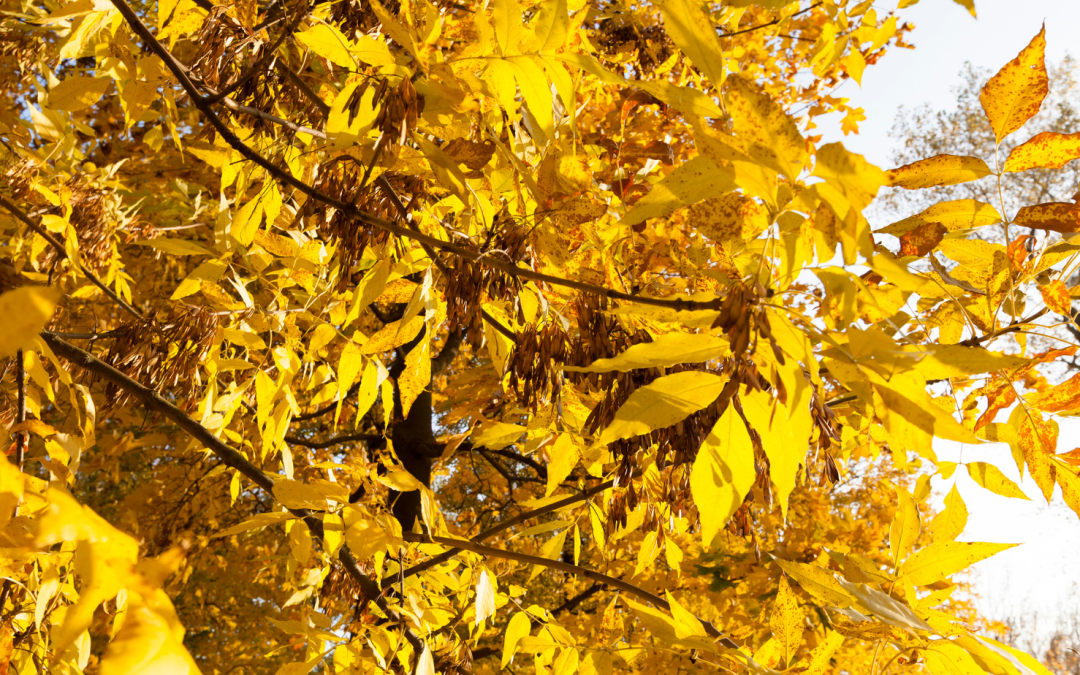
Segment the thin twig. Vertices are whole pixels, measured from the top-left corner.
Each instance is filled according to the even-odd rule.
[[[619,579],[569,563],[486,546],[472,541],[455,539],[447,537],[424,535],[410,532],[403,534],[403,540],[418,543],[435,543],[466,550],[485,556],[513,560],[558,570],[597,582],[631,595],[669,611],[671,609],[668,601],[644,589]],[[737,649],[738,645],[725,636],[711,623],[698,617],[708,636],[719,639],[724,646]]]
[[[492,537],[524,521],[554,512],[571,505],[589,498],[614,486],[614,480],[610,480],[582,492],[537,509],[523,513],[500,523],[484,531],[472,538],[472,542],[480,542]],[[404,570],[403,576],[407,577],[412,576],[447,561],[462,550],[455,548],[444,552]],[[395,574],[383,578],[380,583],[382,588],[386,588],[399,578]]]

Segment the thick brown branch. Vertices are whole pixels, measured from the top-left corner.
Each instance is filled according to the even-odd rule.
[[[200,442],[225,464],[238,471],[266,492],[273,496],[274,480],[249,461],[239,452],[218,439],[212,432],[154,391],[90,354],[47,332],[43,332],[41,336],[57,355],[64,358],[74,365],[109,382],[140,402],[147,410],[158,413],[171,420],[192,437]],[[357,583],[366,597],[372,599],[383,613],[393,621],[401,623],[401,617],[389,607],[377,584],[361,570],[358,563],[345,545],[339,551],[339,559],[346,571]],[[307,509],[288,509],[292,514],[303,520],[315,538],[322,542],[323,534],[322,521]],[[405,633],[411,645],[419,651],[423,649],[423,644],[413,632],[406,628]]]
[[[0,206],[2,206],[33,231],[46,240],[57,252],[59,256],[66,259],[68,255],[64,245],[53,237],[45,228],[31,218],[12,202],[0,195]],[[143,320],[141,313],[121,298],[98,278],[91,270],[78,261],[72,261],[80,271],[111,299],[122,308],[141,320]]]
[[[378,440],[383,440],[383,436],[379,434],[374,434],[363,433],[340,436],[324,441],[314,441],[293,436],[286,435],[283,440],[292,444],[315,449],[320,449],[330,447],[344,443],[355,442],[370,442]]]
[[[622,580],[560,560],[552,560],[517,552],[485,546],[472,541],[409,533],[404,533],[404,540],[419,543],[435,543],[466,550],[485,556],[513,560],[524,563],[538,565],[558,570],[605,585],[670,611],[670,604],[664,599],[646,590]],[[710,623],[699,618],[707,634],[711,637],[720,639],[725,647],[738,648],[737,644],[725,636]]]

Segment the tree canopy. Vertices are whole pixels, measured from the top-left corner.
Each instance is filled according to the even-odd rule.
[[[980,443],[1008,443],[1021,473],[1080,512],[1080,452],[1059,445],[1057,417],[1080,410],[1080,377],[1048,379],[1048,367],[1079,349],[1063,338],[1047,350],[1030,348],[1080,291],[1065,284],[1079,261],[1080,197],[1005,208],[1010,174],[1058,171],[1080,156],[1080,134],[1024,132],[1049,93],[1042,31],[983,86],[978,100],[993,140],[981,156],[939,154],[887,171],[812,133],[821,115],[841,115],[846,134],[865,117],[835,90],[903,46],[911,25],[870,1],[390,0],[386,1],[3,0],[0,22],[0,345],[4,458],[0,460],[0,668],[9,673],[410,673],[827,672],[1031,675],[1049,672],[1031,656],[987,637],[955,574],[1011,545],[963,541],[968,510],[954,486],[937,514],[928,507],[932,479],[965,471],[987,491],[1025,498],[996,465],[977,460]],[[864,213],[878,194],[965,184],[982,178],[998,187],[990,198],[950,198],[875,230]],[[938,461],[936,443],[975,447],[962,463]],[[1001,226],[1003,244],[980,236]]]

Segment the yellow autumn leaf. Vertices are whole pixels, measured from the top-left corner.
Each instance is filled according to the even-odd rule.
[[[933,542],[954,541],[963,531],[966,526],[968,515],[968,510],[954,484],[944,500],[945,508],[929,523]]]
[[[976,157],[942,154],[887,171],[891,186],[907,189],[918,189],[959,184],[977,180],[989,176],[992,172],[982,159]]]
[[[1003,168],[1003,172],[1020,172],[1038,168],[1046,168],[1059,169],[1074,160],[1080,158],[1080,133],[1064,134],[1057,132],[1042,132],[1022,144],[1013,148]]]
[[[500,450],[516,442],[526,431],[525,427],[514,424],[495,422],[487,422],[482,425],[477,433],[473,434],[473,442],[477,445],[495,450]]]
[[[702,26],[712,26],[713,20],[703,9],[702,4],[691,0],[664,0],[659,6],[664,22],[664,29],[687,58],[704,73],[714,88],[718,89],[725,83],[724,52],[718,33],[711,30],[702,30]]]
[[[502,654],[502,664],[501,668],[505,670],[512,660],[519,642],[524,637],[530,634],[531,630],[531,621],[527,613],[523,611],[518,611],[509,621],[506,628],[504,638],[504,644]]]
[[[518,53],[522,27],[522,16],[521,9],[516,0],[496,0],[492,3],[495,34],[498,45],[504,55]]]
[[[92,106],[98,102],[112,83],[112,79],[78,76],[66,78],[49,92],[49,107],[55,110],[70,111],[78,111]]]
[[[829,605],[834,605],[841,608],[846,608],[857,602],[857,598],[850,593],[837,579],[832,572],[817,566],[788,561],[778,558],[773,558],[774,562],[785,572],[793,578],[810,595]]]
[[[407,355],[404,364],[405,368],[398,380],[398,384],[402,408],[402,415],[407,419],[414,402],[420,396],[431,381],[431,365],[430,342],[423,338]]]
[[[318,55],[343,68],[356,69],[357,61],[352,55],[352,42],[338,30],[329,24],[321,22],[295,35],[296,39]]]
[[[348,493],[344,487],[337,484],[317,485],[284,478],[279,480],[274,484],[273,493],[280,503],[290,509],[302,509],[306,508],[326,510],[328,498],[341,503],[347,501]]]
[[[551,459],[547,466],[546,492],[544,496],[550,496],[574,469],[580,457],[580,449],[571,434],[563,433],[549,446],[548,451]]]
[[[1005,497],[1029,500],[1029,498],[1017,484],[1001,472],[996,466],[983,462],[970,462],[965,465],[972,479],[980,486],[994,493]]]
[[[830,630],[812,651],[808,654],[806,662],[806,669],[801,675],[825,675],[825,673],[832,672],[831,660],[836,651],[845,639],[842,633]]]
[[[430,645],[425,644],[423,651],[418,659],[416,668],[415,675],[435,675],[435,671],[434,660]]]
[[[1008,549],[1013,548],[1017,544],[1005,544],[949,541],[939,541],[926,546],[909,557],[902,565],[900,570],[915,586],[925,586],[946,578],[957,572],[961,571],[973,564]]]
[[[713,540],[742,503],[756,479],[753,445],[744,423],[730,405],[708,435],[699,450],[692,469],[690,479],[691,491],[700,514],[703,545],[709,548]]]
[[[613,420],[602,432],[596,444],[606,445],[618,440],[643,434],[673,425],[695,412],[711,405],[726,384],[728,379],[715,374],[699,371],[687,371],[661,377],[634,391],[616,413]]]
[[[949,232],[964,229],[971,229],[1001,222],[1002,218],[992,205],[973,199],[943,201],[933,205],[921,212],[875,231],[879,233],[900,236],[912,230],[931,223],[940,223]]]
[[[925,668],[934,675],[985,675],[986,670],[979,666],[967,651],[948,640],[934,640],[927,649],[919,650],[925,662]]]
[[[390,541],[386,531],[377,521],[364,517],[348,525],[345,534],[345,542],[354,556],[360,560],[369,559],[377,553],[385,551]]]
[[[747,144],[750,157],[774,170],[793,182],[808,162],[806,142],[794,121],[778,103],[752,83],[740,76],[729,76],[726,97],[729,112],[733,118],[736,135]]]
[[[565,366],[565,370],[573,372],[591,372],[602,373],[615,371],[622,372],[644,368],[662,368],[684,363],[699,363],[727,357],[730,353],[730,341],[714,335],[673,332],[659,336],[652,342],[633,345],[616,356],[604,359],[598,359],[588,366],[583,367]]]
[[[910,493],[900,486],[896,486],[898,505],[890,529],[890,548],[895,567],[907,557],[918,538],[921,531],[920,518],[916,502]]]
[[[1044,62],[1045,42],[1045,25],[1025,48],[986,83],[980,94],[980,101],[998,142],[1021,127],[1039,111],[1043,100],[1049,91],[1049,81]]]
[[[784,664],[790,663],[801,645],[804,615],[798,603],[798,599],[792,591],[788,583],[786,575],[781,575],[777,593],[770,616],[770,628],[773,634],[773,639],[777,640],[782,656],[782,660]]]
[[[36,336],[49,323],[60,295],[59,291],[50,287],[23,286],[0,295],[0,315],[5,319],[0,324],[0,358],[9,356],[30,345]]]
[[[391,350],[409,342],[420,332],[424,325],[424,315],[418,315],[406,321],[402,320],[384,325],[381,329],[372,335],[361,345],[359,353],[363,355],[372,355]]]
[[[108,647],[100,663],[99,672],[103,675],[197,675],[200,671],[182,643],[184,631],[180,625],[172,625],[164,616],[144,605],[140,604],[127,610],[122,627]]]
[[[795,487],[796,476],[809,448],[809,439],[813,423],[809,413],[809,406],[792,409],[768,393],[759,390],[745,394],[742,398],[743,411],[747,421],[761,439],[762,446],[769,459],[769,475],[776,487],[775,495],[780,505],[782,516],[787,517],[789,496]]]
[[[1055,279],[1046,284],[1039,286],[1039,291],[1042,297],[1044,304],[1052,311],[1067,317],[1071,317],[1072,298],[1064,282],[1059,279]]]
[[[687,206],[719,193],[729,192],[735,189],[734,176],[731,170],[720,166],[707,157],[701,155],[682,163],[651,188],[650,192],[638,201],[619,222],[626,225],[634,225],[648,219],[663,217],[682,207]]]

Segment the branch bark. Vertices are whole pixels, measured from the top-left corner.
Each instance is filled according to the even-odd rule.
[[[273,497],[274,481],[239,452],[218,439],[212,432],[154,391],[92,355],[47,332],[40,334],[56,355],[63,357],[72,364],[109,382],[137,400],[148,410],[162,415],[175,423],[188,434],[200,442],[225,464],[238,471]],[[423,650],[423,643],[413,631],[405,626],[401,616],[391,608],[382,595],[379,585],[362,571],[346,545],[342,545],[338,555],[339,559],[346,571],[357,583],[366,597],[372,599],[387,617],[403,626],[406,637],[417,653]],[[308,509],[287,509],[294,515],[302,520],[315,538],[321,542],[323,538],[322,521]]]

